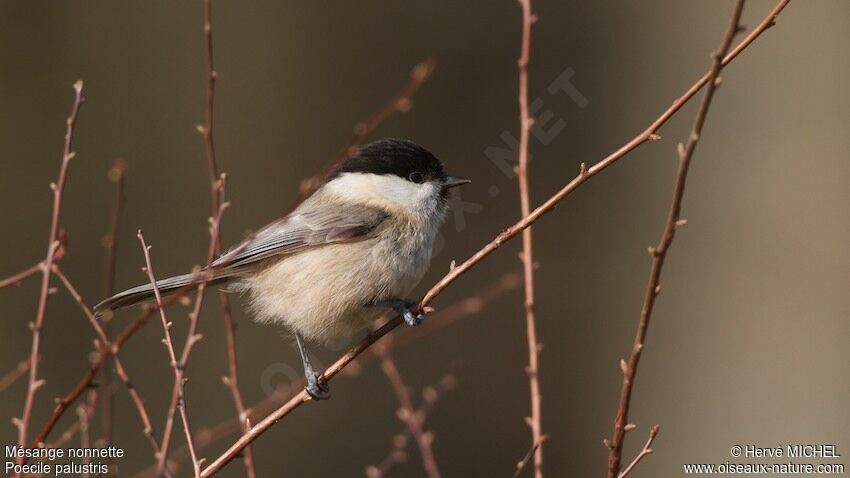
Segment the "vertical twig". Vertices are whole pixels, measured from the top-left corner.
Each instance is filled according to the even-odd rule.
[[[221,205],[220,192],[221,186],[219,180],[220,176],[215,154],[213,128],[214,124],[215,88],[217,76],[214,64],[212,23],[212,0],[204,0],[204,15],[203,26],[205,38],[207,69],[207,98],[204,125],[198,125],[197,129],[204,139],[210,184],[212,214],[216,215]],[[223,383],[229,388],[243,432],[249,428],[246,422],[247,415],[239,385],[236,334],[237,326],[233,317],[229,299],[224,291],[219,291],[219,296],[225,328],[227,347],[228,374],[222,378]],[[248,447],[244,453],[244,461],[248,478],[255,478],[255,473],[252,450]],[[216,239],[215,252],[220,254],[221,250],[220,239]]]
[[[531,430],[532,444],[537,444],[534,454],[534,478],[542,478],[543,451],[542,447],[541,398],[539,382],[539,354],[541,347],[537,337],[535,310],[534,267],[532,230],[529,226],[522,231],[522,249],[521,258],[523,266],[524,290],[524,301],[528,355],[528,364],[526,371],[529,380],[531,415],[525,419]],[[528,74],[527,69],[530,57],[531,29],[536,17],[531,13],[531,0],[518,0],[522,13],[522,26],[521,53],[518,61],[519,87],[518,99],[520,118],[519,162],[517,170],[522,218],[531,214],[528,176],[529,142],[529,134],[534,121],[529,112],[528,105]]]
[[[122,158],[117,158],[108,172],[108,178],[115,186],[115,196],[110,215],[108,232],[103,238],[103,246],[105,250],[104,280],[102,297],[109,297],[113,294],[117,252],[117,239],[125,200],[124,191],[124,181],[128,163]],[[114,394],[111,371],[108,365],[100,370],[101,383],[99,396],[102,421],[101,426],[101,441],[106,447],[112,443],[114,424]],[[102,319],[104,332],[107,338],[110,338],[111,318],[111,311],[106,311]],[[111,466],[112,460],[108,459],[107,464]],[[129,385],[129,380],[124,382]]]
[[[382,343],[377,346],[376,351],[381,359],[381,368],[391,384],[400,404],[398,411],[398,416],[407,426],[419,449],[424,469],[429,478],[439,478],[441,475],[432,450],[433,434],[424,431],[422,418],[417,413],[413,405],[409,391],[402,378],[386,344]]]
[[[178,362],[180,370],[186,370],[192,348],[197,341],[201,339],[201,335],[196,333],[198,322],[206,291],[207,283],[212,277],[212,270],[210,266],[214,258],[220,242],[220,225],[223,213],[229,205],[224,199],[224,195],[226,183],[226,177],[223,173],[217,181],[218,202],[218,209],[215,215],[211,218],[210,241],[205,268],[198,286],[194,305],[189,317],[189,324],[186,339]],[[163,433],[163,437],[159,447],[160,451],[158,465],[158,471],[159,475],[166,473],[167,461],[175,414],[179,410],[177,406],[181,401],[182,385],[175,381]],[[199,464],[193,460],[194,465]]]
[[[630,403],[634,382],[650,320],[657,297],[661,290],[660,277],[667,253],[673,241],[677,229],[685,225],[685,220],[681,218],[681,209],[689,166],[707,116],[708,111],[716,89],[719,85],[719,75],[724,65],[723,61],[729,50],[736,34],[741,31],[740,20],[745,0],[738,0],[725,35],[717,52],[713,54],[713,63],[708,75],[706,91],[699,107],[693,127],[686,145],[678,144],[679,165],[674,188],[672,201],[659,243],[654,248],[650,248],[652,263],[636,333],[628,362],[621,361],[623,379],[618,407],[608,458],[608,478],[618,478],[620,474],[622,450],[626,432],[629,428],[628,417]]]
[[[71,113],[66,121],[66,129],[61,166],[57,182],[51,185],[54,197],[53,210],[46,258],[42,264],[42,280],[35,320],[31,326],[33,334],[30,357],[29,376],[26,396],[21,418],[15,420],[19,432],[18,441],[20,447],[26,446],[28,427],[31,417],[35,394],[37,390],[45,381],[38,379],[38,361],[41,337],[41,330],[43,326],[50,286],[50,280],[53,262],[59,245],[59,226],[62,198],[69,165],[74,156],[72,145],[75,125],[80,108],[84,100],[82,95],[83,81],[79,80],[73,84],[75,95]],[[18,462],[23,463],[22,457]]]
[[[178,390],[178,398],[176,402],[176,407],[179,411],[183,425],[184,431],[192,460],[195,478],[200,476],[200,463],[195,452],[194,443],[189,422],[184,389],[185,377],[185,364],[179,361],[176,355],[170,331],[172,324],[167,318],[162,303],[162,299],[155,278],[150,257],[150,247],[145,242],[143,234],[140,229],[137,234],[142,247],[145,258],[145,271],[152,286],[158,307],[164,335],[164,342],[168,352],[170,363],[174,371],[174,381]],[[201,337],[194,335],[191,325],[186,341],[189,347]],[[161,456],[165,456],[165,450],[161,450]]]

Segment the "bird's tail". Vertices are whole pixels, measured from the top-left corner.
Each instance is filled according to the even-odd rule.
[[[96,313],[106,310],[115,310],[135,304],[154,297],[154,291],[152,285],[148,283],[124,291],[116,294],[102,301],[93,308]],[[185,287],[191,290],[196,289],[203,280],[203,273],[185,274],[156,281],[157,288],[162,296],[172,294]],[[226,281],[230,275],[222,275],[220,276],[214,276],[212,280],[207,281],[207,284],[214,284]]]

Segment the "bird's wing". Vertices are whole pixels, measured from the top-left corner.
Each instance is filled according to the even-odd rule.
[[[306,248],[355,239],[364,236],[379,226],[388,216],[387,212],[377,208],[359,205],[339,205],[335,207],[326,206],[319,208],[311,207],[309,200],[288,216],[269,225],[219,257],[211,264],[214,269],[233,270],[275,256],[290,254]]]

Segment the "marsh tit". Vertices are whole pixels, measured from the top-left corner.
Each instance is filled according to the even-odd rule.
[[[390,311],[399,313],[409,325],[419,325],[424,315],[409,310],[415,302],[405,299],[428,270],[435,238],[448,209],[447,200],[451,189],[471,181],[446,174],[441,163],[431,152],[409,140],[387,139],[367,144],[337,166],[320,187],[288,215],[269,224],[213,261],[208,272],[209,283],[226,284],[228,290],[240,292],[249,297],[249,308],[258,322],[284,324],[294,335],[299,349],[310,395],[317,399],[330,398],[327,384],[318,382],[319,374],[311,364],[304,341],[325,342],[350,335],[365,328]],[[96,310],[116,309],[152,298],[153,288],[148,283],[119,293],[94,306]],[[163,295],[197,284],[200,273],[177,276],[157,281],[157,287]]]

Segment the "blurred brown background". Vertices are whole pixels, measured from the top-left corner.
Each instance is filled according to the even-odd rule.
[[[640,427],[627,439],[627,458],[641,445],[651,424],[662,424],[655,451],[634,476],[678,476],[687,462],[726,462],[733,444],[833,443],[850,455],[848,351],[850,200],[850,91],[847,87],[850,2],[792,2],[771,29],[727,69],[696,155],[685,202],[687,225],[673,246],[637,383],[631,420]],[[351,137],[351,128],[399,89],[413,64],[433,56],[439,67],[415,98],[413,109],[386,122],[373,137],[413,137],[474,183],[462,192],[464,201],[481,205],[480,212],[451,217],[444,228],[445,242],[418,294],[442,275],[451,259],[464,259],[518,217],[516,186],[485,154],[487,147],[505,147],[500,134],[517,135],[516,74],[521,14],[515,0],[451,2],[214,2],[214,26],[218,84],[216,153],[230,179],[223,237],[228,244],[281,213],[293,198],[300,179],[317,171]],[[209,200],[204,146],[194,127],[204,118],[205,68],[201,2],[9,1],[0,4],[0,155],[1,277],[26,268],[44,256],[51,204],[48,183],[56,179],[73,81],[83,78],[87,86],[61,222],[71,240],[63,267],[89,303],[96,303],[102,290],[102,247],[113,190],[105,174],[118,155],[129,160],[126,213],[119,240],[118,288],[145,281],[135,230],[144,228],[159,276],[182,273],[205,259]],[[629,352],[649,265],[646,247],[656,241],[666,214],[676,164],[675,143],[687,137],[696,101],[661,130],[663,141],[646,145],[583,187],[535,227],[542,364],[545,469],[550,476],[602,476],[621,378],[617,361]],[[733,2],[622,1],[533,2],[539,20],[533,31],[530,93],[566,127],[547,144],[531,138],[533,203],[544,199],[577,173],[579,162],[594,163],[642,129],[705,70],[728,21]],[[523,418],[528,412],[524,321],[519,290],[488,304],[482,313],[395,351],[403,376],[417,391],[452,371],[459,384],[440,400],[429,419],[437,459],[446,476],[509,476],[531,443]],[[365,465],[380,462],[402,424],[395,418],[396,398],[373,361],[357,377],[334,380],[332,401],[304,406],[255,442],[254,450],[261,476],[362,476]],[[33,429],[83,374],[94,333],[62,289],[49,300],[40,371],[47,384],[38,394]],[[226,371],[222,322],[213,299],[199,326],[205,337],[192,354],[187,388],[193,425],[200,428],[233,416],[230,396],[219,380]],[[284,331],[253,324],[236,303],[242,389],[248,403],[255,403],[299,361]],[[158,437],[172,383],[158,323],[153,321],[126,345],[122,358],[151,411]],[[12,368],[29,350],[39,280],[0,291],[0,374]],[[520,268],[513,241],[451,287],[433,304],[440,309],[478,290],[503,273]],[[120,474],[131,475],[152,461],[125,390],[118,388],[116,444],[128,450]],[[0,442],[17,441],[10,418],[21,414],[24,380],[0,395]],[[547,86],[570,67],[573,83],[588,101],[585,108]],[[744,24],[754,26],[775,2],[753,0],[746,5]],[[417,451],[394,475],[423,476]],[[245,468],[234,462],[220,476],[242,476]],[[230,438],[200,453],[213,459]],[[116,316],[117,329],[135,316],[129,310]],[[316,350],[326,364],[340,351]],[[182,326],[186,311],[178,308],[171,317]]]

